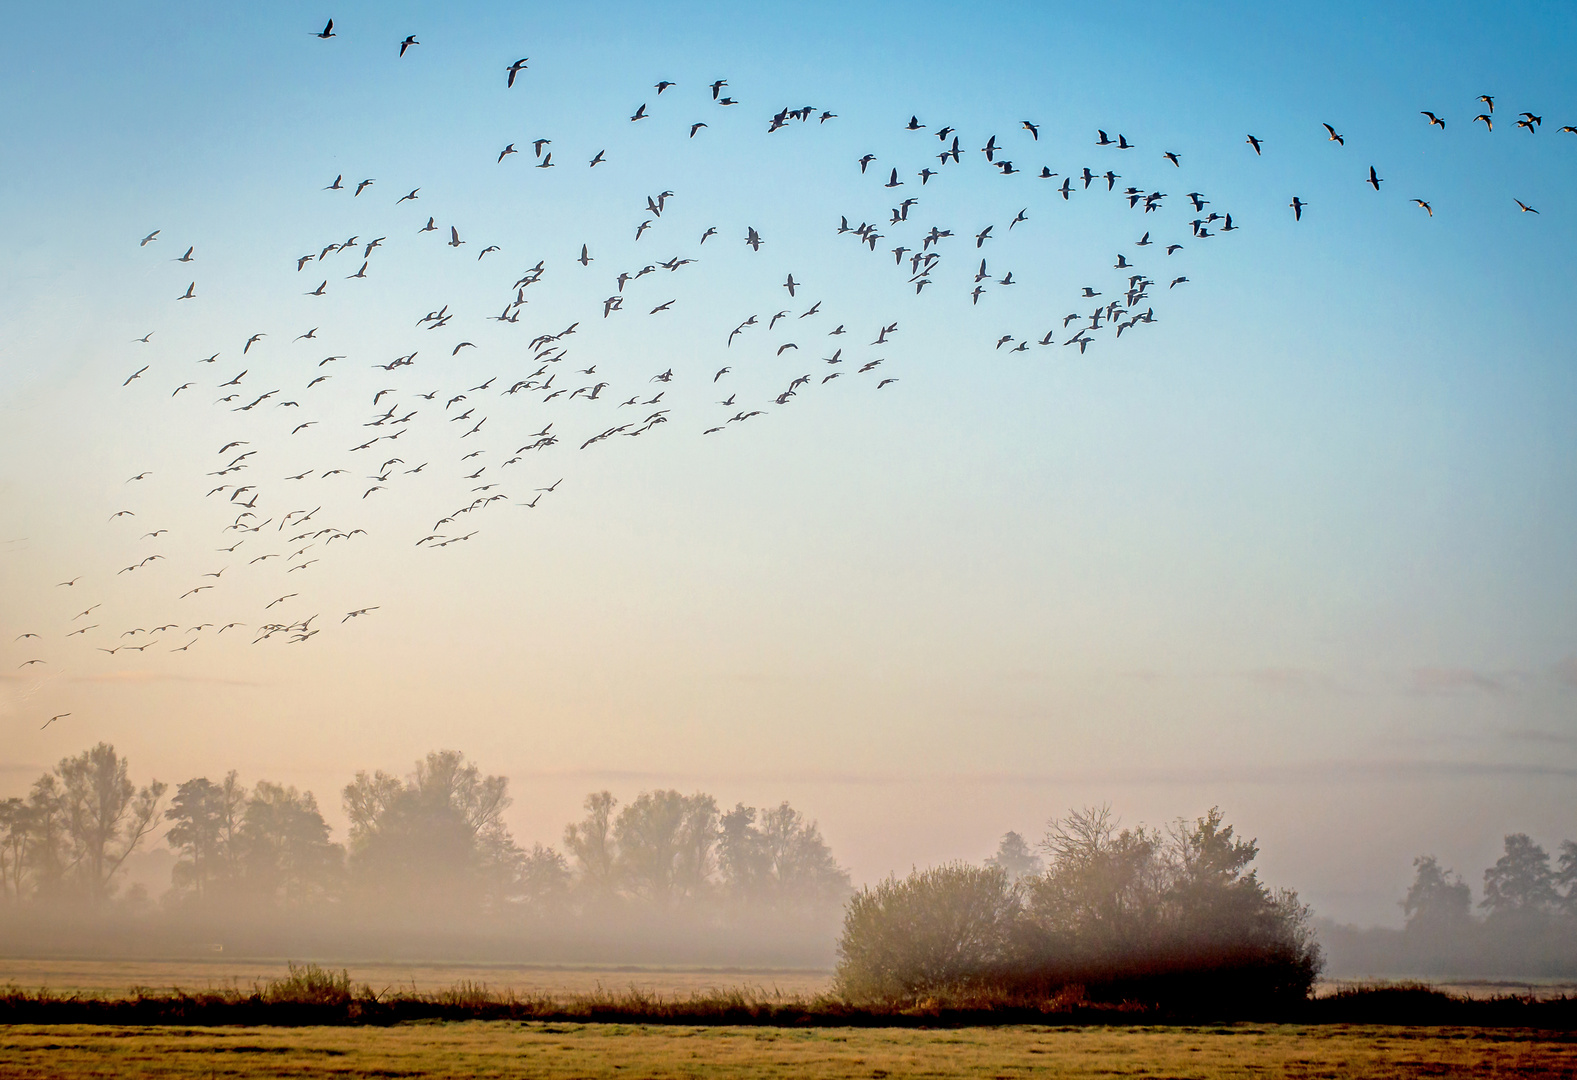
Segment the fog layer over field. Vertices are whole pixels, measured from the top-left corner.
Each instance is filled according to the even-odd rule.
[[[1484,873],[1482,898],[1432,855],[1415,860],[1415,880],[1402,901],[1406,930],[1362,932],[1326,921],[1310,936],[1310,912],[1295,892],[1258,878],[1259,845],[1235,832],[1219,810],[1160,829],[1121,826],[1109,807],[1052,818],[1037,841],[1009,830],[989,858],[856,887],[812,818],[789,804],[723,807],[710,793],[657,789],[622,795],[592,791],[553,844],[518,842],[505,822],[510,783],[453,751],[431,751],[404,775],[359,770],[337,794],[350,828],[336,834],[314,793],[266,780],[244,783],[236,772],[171,784],[141,780],[114,747],[99,743],[36,778],[26,795],[0,801],[0,947],[13,955],[310,956],[364,959],[830,968],[835,959],[860,966],[864,986],[1006,985],[1178,962],[1178,956],[1270,949],[1312,979],[1324,954],[1334,973],[1577,975],[1577,843],[1565,840],[1554,857],[1522,833],[1506,837],[1504,855]],[[840,967],[840,979],[855,987],[854,967]]]

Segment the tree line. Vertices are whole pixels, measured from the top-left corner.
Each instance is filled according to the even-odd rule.
[[[1434,855],[1421,855],[1413,861],[1414,878],[1400,903],[1405,921],[1402,930],[1322,927],[1322,935],[1330,941],[1335,962],[1342,970],[1394,970],[1420,974],[1558,976],[1577,976],[1577,841],[1564,840],[1553,854],[1524,833],[1505,835],[1501,856],[1483,872],[1479,899],[1475,902],[1471,885]]]
[[[139,787],[130,780],[128,761],[105,742],[61,762],[34,782],[26,795],[0,801],[0,897],[9,905],[102,911],[137,900],[118,888],[128,858],[166,824],[163,840],[177,855],[168,892],[160,899],[165,908],[234,914],[368,908],[398,912],[415,919],[441,914],[476,916],[552,916],[635,908],[660,911],[739,910],[796,915],[836,912],[852,889],[848,875],[838,864],[816,825],[789,805],[723,810],[710,794],[646,791],[624,806],[607,790],[586,796],[583,819],[565,827],[563,852],[549,846],[517,844],[502,818],[511,803],[507,777],[488,775],[457,751],[429,752],[406,777],[360,770],[340,793],[349,833],[337,842],[313,794],[263,779],[247,788],[233,770],[218,780],[198,776],[171,789],[156,780]]]

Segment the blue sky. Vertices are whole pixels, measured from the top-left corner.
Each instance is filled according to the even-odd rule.
[[[312,786],[327,805],[355,767],[399,768],[432,746],[456,746],[515,780],[517,835],[552,842],[587,789],[701,786],[728,802],[791,799],[821,823],[858,878],[990,851],[997,835],[1093,800],[1150,823],[1218,804],[1264,847],[1265,872],[1340,918],[1392,921],[1412,856],[1431,850],[1473,877],[1511,830],[1564,839],[1577,764],[1571,302],[1577,153],[1573,12],[1561,6],[1123,6],[724,6],[75,6],[19,12],[3,49],[0,196],[12,210],[0,240],[0,705],[7,790],[78,746],[105,737],[166,780],[228,769]],[[216,551],[232,510],[199,486],[235,437],[262,451],[254,481],[274,514],[321,503],[334,526],[367,530],[289,578]],[[559,381],[590,365],[622,396],[663,392],[668,423],[577,450],[618,406],[497,394],[536,367],[529,339],[580,322]],[[370,496],[283,477],[341,463],[378,390],[423,413],[390,455],[434,464]],[[171,620],[265,624],[264,603],[289,591],[325,632],[295,647],[198,632],[135,654],[93,652],[121,632]],[[1120,291],[1119,251],[1151,277],[1155,322],[1070,349],[1061,319]],[[470,496],[459,456],[486,437],[484,463],[509,502],[479,513],[476,538],[435,552],[412,542]],[[888,251],[934,225],[954,230],[931,288],[917,298]],[[299,406],[235,417],[215,387],[240,371]],[[679,255],[698,262],[630,285],[628,310],[600,318],[615,273]],[[352,236],[387,239],[360,280],[350,251],[295,269],[297,257]],[[1232,214],[1237,231],[1195,242],[1187,191]],[[488,322],[539,258],[548,268],[514,325]],[[959,129],[965,160],[920,183],[942,125]],[[506,471],[500,460],[550,419],[564,441]],[[1122,173],[1062,200],[1040,169]],[[767,134],[773,112],[811,103],[838,116]],[[977,258],[1016,279],[970,303]],[[886,234],[876,253],[834,230],[843,215]],[[993,133],[1023,174],[1000,176],[977,149]],[[468,406],[492,425],[464,444],[447,418]],[[787,322],[724,344],[733,326],[788,308]],[[76,611],[98,602],[109,624],[68,641]],[[1152,215],[1119,198],[1129,183],[1167,196]],[[894,194],[919,198],[911,224],[887,225]],[[431,334],[415,320],[447,302],[457,322]],[[338,175],[377,181],[360,196],[321,190]],[[731,426],[730,391],[767,415]],[[1171,257],[1134,244],[1143,231],[1185,246]],[[1481,92],[1495,96],[1495,131],[1472,122]],[[446,412],[439,403],[492,377],[500,383]],[[419,364],[388,375],[371,367],[415,349]],[[869,373],[822,363],[843,343]],[[1096,147],[1096,129],[1125,134],[1134,151]],[[556,168],[535,170],[534,138],[549,138]],[[714,106],[706,84],[720,77],[740,105]],[[772,397],[805,373],[815,379],[782,407]],[[178,600],[223,563],[219,589]],[[504,66],[528,55],[529,69],[506,91]],[[1545,118],[1534,135],[1513,126],[1523,108]],[[675,192],[656,219],[645,198]]]

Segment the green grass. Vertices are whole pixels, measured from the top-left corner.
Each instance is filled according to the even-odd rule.
[[[401,1024],[392,1027],[216,1028],[16,1025],[0,1028],[0,1075],[12,1080],[73,1080],[80,1077],[152,1078],[377,1077],[443,1078],[582,1077],[1011,1077],[1108,1078],[1125,1076],[1215,1078],[1334,1077],[1393,1078],[1509,1076],[1532,1079],[1577,1076],[1577,1044],[1571,1038],[1516,1030],[1260,1025],[1161,1028],[1057,1027],[1035,1026],[953,1029],[690,1027],[612,1024],[466,1022]]]

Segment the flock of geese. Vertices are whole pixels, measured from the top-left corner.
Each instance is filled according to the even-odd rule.
[[[317,239],[279,272],[303,283],[299,293],[321,300],[372,278],[389,249],[425,243],[498,271],[494,298],[463,297],[410,317],[414,348],[392,358],[323,350],[333,330],[239,329],[196,359],[158,354],[158,327],[128,345],[151,358],[133,360],[114,392],[139,395],[142,409],[206,398],[199,406],[227,416],[228,436],[208,454],[193,501],[213,510],[212,565],[169,566],[167,534],[135,494],[155,477],[146,469],[124,479],[125,503],[108,519],[105,549],[123,557],[58,582],[59,614],[52,625],[26,628],[11,641],[15,669],[33,674],[78,661],[72,648],[118,663],[141,662],[240,636],[253,644],[299,644],[381,610],[377,603],[324,613],[312,597],[325,565],[368,542],[362,509],[375,500],[412,499],[416,483],[433,480],[447,502],[401,543],[421,554],[465,545],[505,508],[537,510],[559,490],[566,453],[594,455],[704,410],[694,433],[723,439],[812,395],[857,387],[881,393],[901,381],[902,313],[833,315],[838,305],[796,267],[782,267],[778,296],[733,321],[712,352],[681,368],[631,371],[615,357],[577,354],[577,333],[610,320],[678,316],[676,282],[723,244],[771,260],[774,239],[750,221],[718,222],[684,239],[663,228],[674,190],[643,192],[630,198],[631,234],[644,251],[661,235],[669,253],[594,272],[594,242],[506,271],[502,249],[428,213],[423,189],[399,187],[384,235]],[[980,346],[989,355],[1049,351],[1076,358],[1157,325],[1156,304],[1190,280],[1182,270],[1191,250],[1226,238],[1241,227],[1203,192],[1162,190],[1187,174],[1185,156],[1175,149],[1143,150],[1122,133],[1096,129],[1087,147],[1096,164],[1054,169],[1042,159],[1041,124],[1025,119],[980,141],[915,116],[894,124],[897,147],[851,160],[871,200],[861,212],[826,223],[830,240],[894,286],[894,305],[942,293],[969,310],[1022,282],[1005,264],[1043,209],[1090,198],[1117,200],[1132,217],[1129,238],[1061,305],[1037,301],[1041,324],[995,335]],[[971,166],[1035,187],[1012,217],[965,229],[923,217],[928,194]],[[692,93],[664,78],[627,118],[633,126],[673,109],[735,109],[727,79],[718,78]],[[521,350],[479,378],[457,378],[455,367],[484,318],[520,328]],[[97,616],[118,583],[151,574],[171,583],[159,616],[109,623]],[[523,324],[528,304],[553,274],[603,275],[596,302]],[[505,143],[490,164],[597,169],[611,161],[605,147],[569,160],[548,137]],[[170,279],[170,305],[202,304],[197,243],[182,240]],[[798,104],[760,113],[768,136],[793,127],[819,129],[838,118],[830,109]],[[376,200],[384,189],[377,178],[340,175],[324,186],[323,199]],[[304,436],[322,439],[332,456],[288,473],[280,463]],[[791,363],[778,387],[762,396],[735,382],[742,373]],[[530,82],[529,56],[501,66],[502,93]],[[1471,124],[1496,129],[1495,99],[1484,94]],[[1386,181],[1373,163],[1353,172],[1378,195]],[[162,226],[139,239],[151,256],[168,245]],[[1524,110],[1514,128],[1536,136],[1544,119]],[[1276,149],[1251,133],[1244,142],[1256,158]],[[1294,193],[1288,206],[1300,222],[1311,203]],[[710,126],[704,118],[688,121],[687,144]],[[1444,132],[1449,118],[1425,109],[1424,122]],[[400,59],[422,43],[409,34],[397,44]],[[1345,136],[1326,123],[1325,139],[1345,149]],[[314,38],[337,38],[331,19]],[[244,601],[267,584],[267,601]],[[1433,218],[1429,198],[1410,200]],[[1522,214],[1539,211],[1515,198]]]

